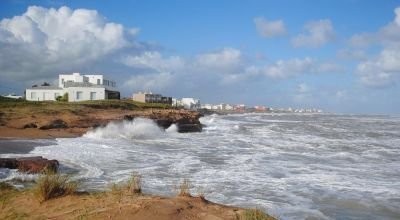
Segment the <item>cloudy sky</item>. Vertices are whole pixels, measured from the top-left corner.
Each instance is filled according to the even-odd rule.
[[[22,94],[25,87],[45,81],[54,82],[60,73],[80,72],[86,74],[100,73],[116,80],[123,96],[128,96],[135,91],[152,91],[175,97],[198,97],[202,103],[243,103],[249,105],[260,104],[275,107],[307,108],[314,107],[333,112],[341,112],[383,114],[400,114],[400,2],[388,0],[382,1],[355,0],[245,1],[218,0],[186,1],[122,1],[112,4],[107,1],[66,1],[47,0],[39,1],[1,0],[0,8],[0,93],[14,92]]]

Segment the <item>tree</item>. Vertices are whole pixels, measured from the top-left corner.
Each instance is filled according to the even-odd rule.
[[[64,94],[65,95],[56,97],[56,100],[59,101],[64,102],[68,102],[68,93],[64,93]]]
[[[45,82],[40,86],[50,86],[50,84],[46,82]]]

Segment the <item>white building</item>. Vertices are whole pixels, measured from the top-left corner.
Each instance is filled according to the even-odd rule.
[[[59,83],[58,87],[52,86],[38,86],[30,88],[25,91],[26,100],[31,101],[55,101],[58,96],[63,96],[66,92],[68,95],[68,102],[82,101],[93,100],[116,99],[120,99],[120,93],[116,89],[116,82],[104,78],[103,75],[80,75],[80,73],[74,73],[72,74],[59,74]]]
[[[200,107],[203,109],[206,109],[211,110],[213,106],[212,104],[204,104]]]
[[[178,107],[178,108],[182,107],[183,109],[184,106],[181,99],[172,98],[172,106],[174,107]]]

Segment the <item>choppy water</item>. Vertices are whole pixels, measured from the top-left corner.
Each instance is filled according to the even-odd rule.
[[[29,155],[39,155],[60,161],[65,172],[76,172],[77,178],[83,180],[86,189],[103,189],[112,182],[126,180],[132,172],[140,172],[144,179],[144,192],[173,196],[175,187],[184,178],[188,178],[194,187],[192,193],[203,192],[211,201],[247,207],[259,207],[283,219],[400,219],[400,118],[385,116],[370,116],[319,114],[239,114],[220,116],[215,115],[205,117],[200,120],[207,126],[202,133],[179,134],[173,126],[165,132],[157,128],[155,124],[145,119],[139,119],[131,123],[113,124],[79,138],[67,139],[59,139],[47,146],[36,147]],[[0,173],[0,179],[34,178],[3,170]],[[14,154],[2,154],[8,157],[17,156]]]

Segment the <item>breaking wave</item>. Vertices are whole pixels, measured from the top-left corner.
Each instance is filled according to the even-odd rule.
[[[100,127],[86,133],[83,137],[94,138],[99,138],[114,139],[118,138],[131,139],[148,139],[160,137],[166,133],[162,130],[164,129],[159,128],[155,122],[149,119],[141,118],[136,118],[135,120],[129,121],[115,122],[111,122],[104,127]]]

